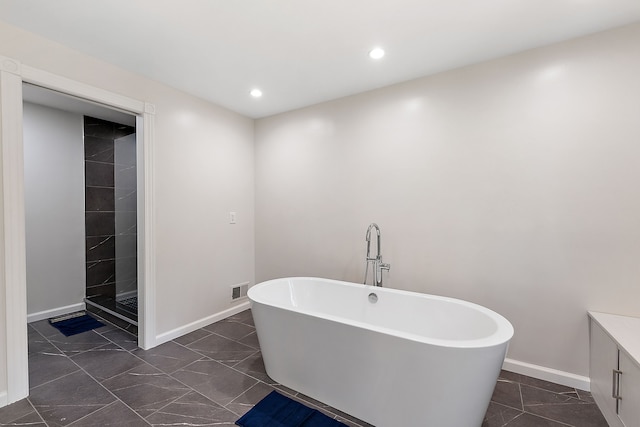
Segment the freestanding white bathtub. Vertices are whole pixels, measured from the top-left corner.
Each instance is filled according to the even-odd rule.
[[[252,311],[267,373],[273,379],[286,386],[378,427],[418,426],[431,427],[479,427],[482,423],[513,332],[513,327],[504,317],[484,307],[461,300],[318,278],[285,278],[260,283],[250,288],[248,295],[252,303]]]

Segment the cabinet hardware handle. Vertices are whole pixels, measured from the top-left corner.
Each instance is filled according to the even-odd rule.
[[[620,395],[620,376],[623,372],[617,369],[613,369],[612,372],[612,398],[616,399],[617,400],[621,400],[622,398]]]

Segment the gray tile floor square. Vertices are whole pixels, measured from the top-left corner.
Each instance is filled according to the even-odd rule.
[[[273,389],[315,408],[351,427],[368,427],[368,424],[276,383],[266,374],[250,309],[147,351],[136,348],[136,337],[112,325],[67,338],[43,320],[29,325],[30,397],[0,409],[0,427],[26,425],[39,427],[68,426],[131,426],[202,425],[233,426],[235,421]],[[502,372],[497,384],[482,427],[608,427],[589,393],[560,385],[508,372]]]

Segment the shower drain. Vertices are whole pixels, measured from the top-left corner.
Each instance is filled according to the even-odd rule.
[[[128,309],[137,314],[138,306],[137,296],[135,297],[130,297],[122,300],[116,301],[119,303],[118,304],[122,305]]]

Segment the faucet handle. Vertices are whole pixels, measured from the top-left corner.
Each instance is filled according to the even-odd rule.
[[[380,266],[381,271],[383,269],[389,271],[390,269],[390,264],[388,263],[381,263]]]

